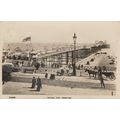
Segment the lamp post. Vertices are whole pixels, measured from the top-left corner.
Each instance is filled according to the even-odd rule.
[[[73,58],[73,76],[76,76],[76,41],[77,37],[75,32],[73,38],[74,43],[74,47]]]

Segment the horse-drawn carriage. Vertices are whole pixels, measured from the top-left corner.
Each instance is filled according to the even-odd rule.
[[[116,78],[115,75],[115,68],[110,67],[108,66],[109,67],[101,66],[88,66],[90,67],[86,66],[84,67],[85,73],[86,71],[89,75],[89,78],[94,77],[95,79],[100,76],[98,76],[99,69],[101,69],[101,73],[104,78],[115,79]]]

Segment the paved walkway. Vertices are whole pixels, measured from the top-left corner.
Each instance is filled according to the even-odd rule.
[[[29,88],[31,87],[31,83],[27,83],[15,82],[7,82],[7,83],[3,85],[3,94],[6,95],[86,95],[84,96],[89,95],[91,96],[92,95],[102,96],[101,95],[105,96],[103,95],[111,96],[112,92],[115,94],[115,90],[111,90],[103,89],[99,87],[89,88],[83,89],[85,88],[74,88],[66,87],[56,86],[42,85],[42,90],[41,88],[40,92],[36,91],[36,88],[34,89]]]
[[[80,77],[70,76],[72,77],[66,76],[56,76],[56,79],[54,80],[49,80],[44,79],[44,74],[34,74],[34,76],[37,78],[39,75],[42,79],[43,86],[40,92],[38,92],[34,89],[31,89],[31,82],[33,75],[33,74],[23,73],[15,73],[11,75],[15,77],[16,82],[12,81],[8,82],[3,85],[3,94],[9,94],[26,95],[111,95],[111,94],[113,91],[115,95],[116,88],[115,83],[117,81],[113,80],[104,80],[106,87],[105,89],[100,87],[100,81],[98,80],[93,79],[89,79],[89,77],[88,76],[84,77]],[[26,81],[28,82],[25,82]]]

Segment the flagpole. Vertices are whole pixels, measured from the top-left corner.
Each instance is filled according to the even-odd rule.
[[[31,38],[30,40],[30,46],[31,48],[30,48],[32,52],[32,48]]]

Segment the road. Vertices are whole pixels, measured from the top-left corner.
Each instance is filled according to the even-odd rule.
[[[89,77],[78,77],[70,76],[72,77],[64,76],[60,77],[55,80],[49,80],[42,79],[42,84],[43,82],[42,88],[40,92],[37,92],[36,89],[30,89],[31,85],[32,73],[31,75],[27,74],[23,74],[24,76],[26,75],[26,77],[24,77],[22,76],[20,80],[19,78],[20,74],[18,76],[17,82],[12,81],[8,82],[3,85],[3,94],[8,95],[42,95],[95,95],[99,96],[100,95],[104,95],[111,96],[112,91],[113,92],[115,96],[116,87],[115,82],[117,81],[113,80],[104,80],[106,87],[105,89],[100,87],[100,81],[98,80],[93,79],[89,79]],[[28,81],[28,76],[29,78],[29,82],[23,82],[21,81],[22,77],[24,80],[24,81]]]

